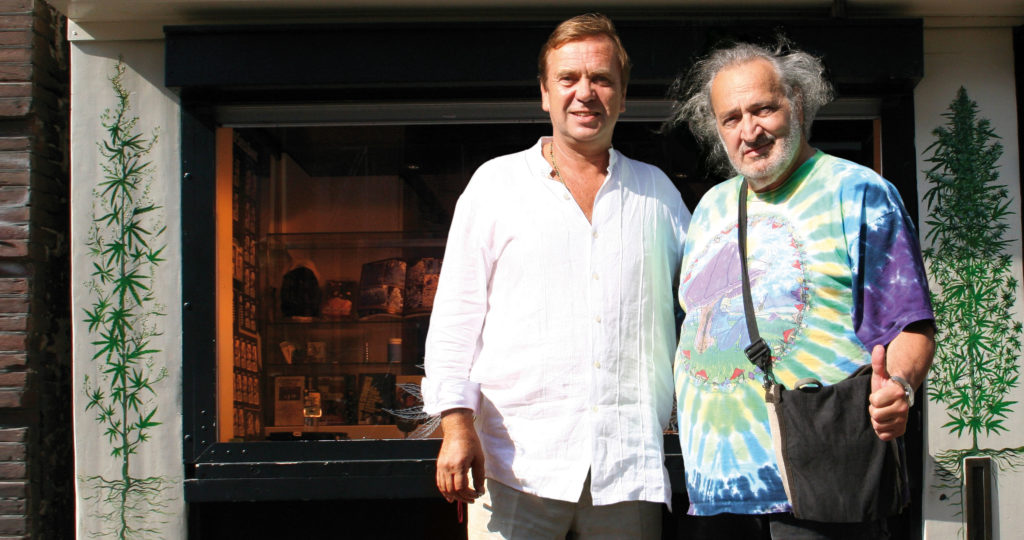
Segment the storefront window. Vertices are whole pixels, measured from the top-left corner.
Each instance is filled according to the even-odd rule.
[[[526,148],[551,130],[544,122],[434,124],[243,127],[217,128],[218,436],[220,441],[397,439],[438,437],[435,424],[422,413],[418,389],[423,372],[424,343],[454,204],[477,167],[490,158]],[[691,209],[706,189],[719,180],[706,172],[687,133],[660,134],[658,122],[624,122],[617,127],[614,145],[628,155],[658,165],[676,183]],[[815,143],[828,151],[878,168],[877,120],[824,120],[816,124]]]
[[[422,413],[418,390],[423,371],[423,348],[448,229],[456,201],[476,167],[496,155],[522,150],[546,132],[545,125],[529,124],[219,128],[217,134],[218,218],[218,367],[219,441],[396,439],[434,437],[434,425]]]

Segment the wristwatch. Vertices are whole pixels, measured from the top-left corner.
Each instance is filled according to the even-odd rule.
[[[913,407],[915,399],[914,389],[906,379],[896,375],[890,375],[890,379],[903,387],[904,393],[904,397],[907,402],[909,407]]]

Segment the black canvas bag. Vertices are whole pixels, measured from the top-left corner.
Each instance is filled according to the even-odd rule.
[[[744,307],[751,344],[745,351],[748,359],[764,373],[765,397],[774,449],[786,493],[796,518],[824,522],[859,522],[874,521],[900,512],[909,500],[905,454],[902,438],[889,441],[880,440],[872,427],[867,409],[872,371],[870,365],[864,366],[836,385],[824,385],[815,379],[801,379],[794,389],[787,389],[773,378],[770,348],[759,335],[753,310],[746,259],[746,208],[747,184],[745,179],[741,185],[738,235]]]
[[[832,522],[861,522],[877,520],[899,512],[905,505],[905,457],[901,439],[882,441],[873,430],[867,411],[871,372],[870,366],[865,366],[838,384],[824,386],[815,381],[791,390],[778,383],[772,384],[766,392],[774,448],[786,492],[796,517],[815,521]]]

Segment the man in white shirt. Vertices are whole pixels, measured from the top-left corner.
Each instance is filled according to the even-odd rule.
[[[427,338],[424,394],[426,411],[442,415],[443,441],[437,464],[437,486],[447,500],[469,505],[469,538],[564,538],[570,531],[578,538],[660,538],[662,504],[670,503],[671,490],[663,459],[663,430],[669,420],[673,397],[671,360],[675,345],[674,287],[689,213],[675,187],[657,167],[629,159],[611,148],[613,129],[624,105],[630,62],[610,20],[602,15],[588,13],[561,23],[543,47],[538,61],[542,108],[550,114],[553,133],[525,151],[496,158],[479,167],[456,205]]]

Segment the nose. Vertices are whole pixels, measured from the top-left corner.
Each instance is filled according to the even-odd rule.
[[[587,102],[593,99],[595,92],[593,87],[593,83],[589,77],[581,77],[577,83],[577,86],[575,94],[576,99],[581,102]]]
[[[741,121],[740,134],[742,139],[747,142],[751,142],[757,139],[762,134],[763,129],[757,119],[757,118],[752,115],[744,115]]]

